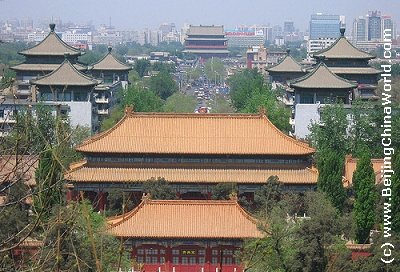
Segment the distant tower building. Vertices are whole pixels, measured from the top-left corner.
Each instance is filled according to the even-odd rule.
[[[368,22],[367,18],[361,16],[354,20],[353,25],[353,41],[356,43],[362,41],[367,41],[368,39]]]
[[[295,32],[294,23],[293,21],[285,21],[284,24],[284,31],[285,35],[287,33],[291,33]]]
[[[382,40],[386,37],[383,37],[385,32],[384,31],[388,29],[391,29],[392,40],[396,38],[396,27],[395,23],[392,18],[392,17],[387,15],[383,15],[381,18],[381,26],[382,26],[381,30],[382,36]]]
[[[338,38],[339,36],[339,31],[340,27],[343,22],[343,18],[342,20],[340,19],[344,17],[343,16],[335,15],[326,15],[318,13],[319,14],[315,14],[311,15],[310,26],[310,39],[312,40],[316,39],[333,38]]]
[[[381,15],[380,11],[370,11],[368,14],[368,40],[372,41],[376,40],[377,41],[381,40],[382,36],[382,24]]]

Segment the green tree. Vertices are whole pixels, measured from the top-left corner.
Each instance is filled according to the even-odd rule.
[[[369,152],[365,151],[357,163],[357,168],[353,175],[353,188],[355,200],[354,207],[354,215],[357,228],[356,233],[356,240],[360,243],[368,243],[369,234],[375,223],[375,208],[377,201],[377,194],[375,188],[375,176],[371,161]]]
[[[228,82],[231,90],[230,94],[233,106],[235,107],[237,111],[247,113],[254,113],[259,112],[260,108],[265,108],[268,117],[273,124],[281,130],[287,132],[291,130],[291,127],[289,123],[290,109],[278,100],[278,93],[273,92],[268,84],[265,83],[262,74],[255,69],[251,70],[246,69],[246,70],[237,73],[230,77]]]
[[[174,93],[178,90],[178,86],[171,74],[166,71],[160,71],[156,76],[152,76],[150,79],[149,85],[149,89],[159,96],[161,99],[165,100]]]
[[[343,211],[343,206],[346,200],[346,194],[345,190],[343,186],[342,179],[344,168],[344,155],[339,153],[332,149],[327,149],[320,151],[320,154],[318,166],[319,171],[318,182],[318,189],[325,193],[335,208],[336,207],[339,211]]]
[[[268,216],[274,207],[278,202],[282,200],[283,196],[283,191],[278,176],[272,176],[267,179],[266,184],[261,187],[260,189],[255,191],[254,198],[254,204],[255,208],[263,213],[264,212]]]
[[[226,200],[230,199],[232,194],[237,194],[238,190],[237,184],[233,183],[219,183],[212,187],[211,198],[215,200]]]
[[[39,267],[41,271],[118,271],[118,266],[122,269],[128,269],[130,264],[121,241],[107,233],[106,228],[107,227],[104,216],[92,210],[92,206],[87,202],[80,203],[76,202],[63,207],[55,207],[52,211],[52,216],[49,221],[45,235],[44,242],[45,246],[41,248],[42,252],[38,255],[38,259],[34,261],[33,267]]]
[[[196,99],[192,96],[187,95],[180,93],[175,93],[166,99],[164,106],[163,104],[163,110],[166,112],[188,113],[190,113],[194,111],[197,104],[197,103]]]
[[[165,200],[176,199],[176,193],[168,182],[163,178],[153,178],[143,182],[143,192],[149,194],[150,194],[152,199],[156,199]]]
[[[138,74],[141,78],[145,76],[143,75],[146,75],[150,69],[151,66],[150,61],[143,59],[139,59],[137,60],[136,60],[134,65],[134,69]]]

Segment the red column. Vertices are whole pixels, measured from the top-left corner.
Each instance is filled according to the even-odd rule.
[[[212,255],[211,248],[209,244],[208,243],[206,250],[206,261],[205,259],[207,270],[205,271],[210,272],[211,272]]]
[[[166,265],[166,271],[172,271],[172,266],[171,268],[172,260],[172,249],[170,245],[169,244],[166,248],[166,261],[165,259]]]

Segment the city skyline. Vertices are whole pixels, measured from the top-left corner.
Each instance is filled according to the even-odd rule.
[[[101,1],[89,0],[82,2],[75,0],[69,0],[67,5],[60,0],[51,1],[41,0],[32,1],[26,0],[19,0],[15,1],[3,0],[0,4],[0,21],[15,18],[31,17],[35,22],[42,18],[59,18],[64,22],[70,21],[80,24],[90,22],[95,25],[107,24],[111,22],[116,28],[123,29],[157,28],[161,23],[174,22],[179,30],[186,23],[194,25],[223,25],[228,28],[240,25],[266,24],[283,26],[284,21],[293,21],[296,29],[303,31],[308,29],[311,14],[317,13],[343,15],[346,17],[346,28],[351,29],[353,20],[359,16],[367,14],[369,10],[380,10],[384,14],[391,15],[396,23],[400,17],[400,5],[389,0],[383,0],[378,4],[374,1],[355,0],[350,3],[344,0],[330,1],[332,5],[317,0],[305,1],[299,1],[281,0],[278,5],[272,1],[253,0],[251,4],[241,1],[233,0],[221,2],[217,2],[209,0],[198,1],[192,0],[184,1],[172,0],[167,2],[156,0],[150,0],[143,4],[136,1],[125,1],[121,0],[107,1]]]

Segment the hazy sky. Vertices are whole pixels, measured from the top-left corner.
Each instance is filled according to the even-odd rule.
[[[90,21],[95,25],[108,24],[110,16],[113,25],[121,29],[141,29],[145,27],[156,28],[162,22],[174,22],[179,28],[183,23],[200,24],[223,24],[227,29],[242,24],[261,24],[282,25],[284,20],[293,20],[296,28],[303,30],[307,29],[311,13],[320,13],[345,15],[347,26],[351,28],[352,22],[355,17],[366,14],[370,10],[379,10],[384,14],[388,14],[393,16],[398,26],[400,19],[400,0],[291,0],[178,0],[51,0],[0,0],[0,21],[12,18],[30,17],[36,21],[41,17],[59,17],[64,22],[71,21],[77,23],[84,23]]]

